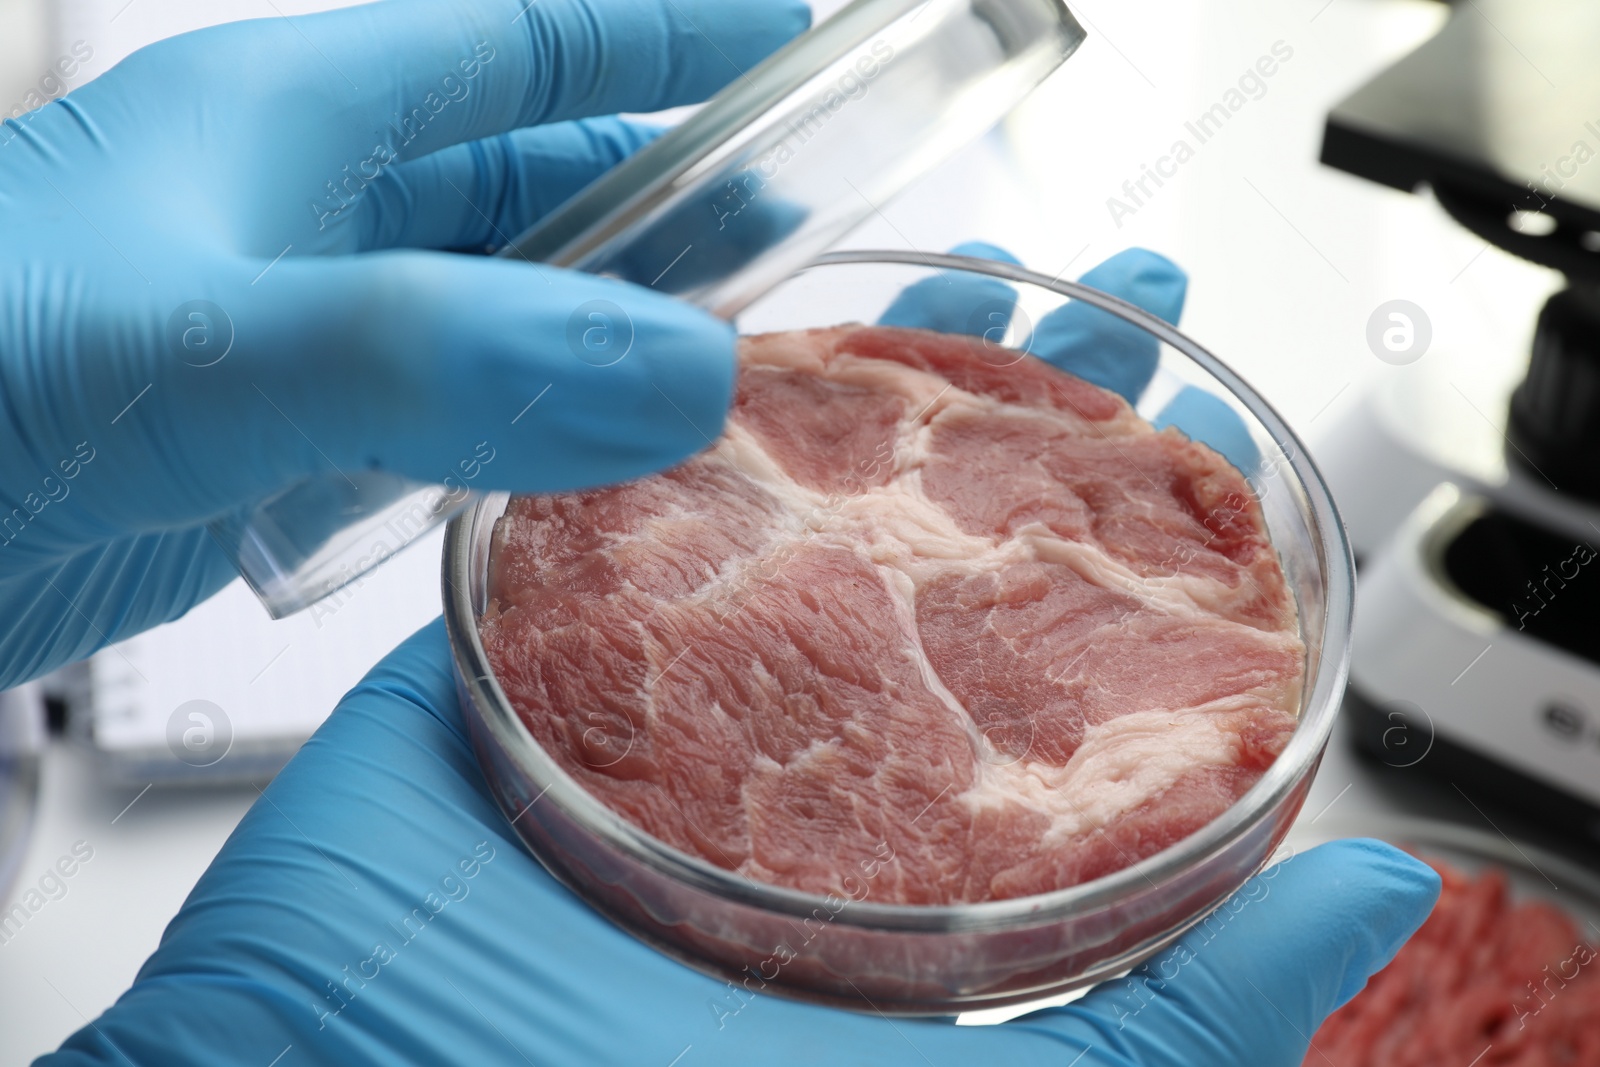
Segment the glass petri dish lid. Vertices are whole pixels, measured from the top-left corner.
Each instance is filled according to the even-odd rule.
[[[1076,50],[1085,34],[1061,0],[858,0],[749,73],[690,119],[602,178],[498,253],[610,275],[665,291],[729,318],[826,248],[920,176],[995,124]]]
[[[737,79],[698,112],[498,251],[497,255],[609,275],[667,292],[728,318],[810,260],[926,172],[995,124],[1075,51],[1086,35],[1061,0],[857,0]],[[293,614],[356,580],[476,499],[464,486],[427,486],[384,470],[310,478],[262,503],[213,523],[212,534],[274,618]]]

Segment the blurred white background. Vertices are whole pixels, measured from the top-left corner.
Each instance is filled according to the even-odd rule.
[[[1074,276],[1124,246],[1139,244],[1170,255],[1193,276],[1185,329],[1248,378],[1317,448],[1380,375],[1404,373],[1376,359],[1364,341],[1367,318],[1380,303],[1400,297],[1422,305],[1434,323],[1433,359],[1467,367],[1523,359],[1537,307],[1558,278],[1488,247],[1451,222],[1429,200],[1386,190],[1316,164],[1325,112],[1352,89],[1434,32],[1445,7],[1422,0],[1088,0],[1072,4],[1091,34],[1085,47],[1005,128],[896,202],[849,240],[851,244],[940,250],[975,237],[1006,246],[1033,268]],[[125,988],[199,874],[256,794],[254,788],[156,789],[147,794],[102,782],[87,755],[57,743],[46,761],[42,814],[20,876],[27,882],[83,839],[96,850],[61,900],[52,902],[0,951],[0,1065],[26,1062],[93,1018]],[[299,13],[332,5],[296,0],[0,0],[0,108],[8,113],[75,40],[95,49],[74,85],[96,76],[144,42],[211,22]],[[1253,99],[1120,226],[1107,206],[1201,114],[1277,43],[1293,52]],[[820,0],[819,13],[843,6],[838,0]]]

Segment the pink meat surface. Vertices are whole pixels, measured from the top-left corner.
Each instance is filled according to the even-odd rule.
[[[496,529],[482,638],[497,678],[535,737],[589,792],[631,821],[679,849],[766,883],[860,897],[859,872],[873,872],[867,898],[882,903],[941,904],[1017,897],[1062,888],[1112,872],[1169,846],[1219,815],[1262,775],[1295,727],[1305,660],[1294,606],[1250,488],[1225,459],[1174,431],[1156,432],[1117,396],[1033,360],[1001,361],[981,341],[921,331],[850,327],[747,338],[735,410],[717,446],[669,472],[616,488],[514,499]]]

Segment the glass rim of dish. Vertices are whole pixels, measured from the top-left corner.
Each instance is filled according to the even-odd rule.
[[[1317,663],[1288,744],[1258,781],[1218,817],[1161,851],[1101,877],[1050,892],[1000,900],[934,905],[888,904],[851,900],[830,922],[865,928],[927,933],[978,932],[1031,927],[1065,915],[1109,906],[1141,887],[1155,887],[1228,846],[1272,814],[1284,797],[1314,769],[1330,736],[1348,673],[1354,601],[1355,563],[1330,490],[1299,439],[1266,400],[1221,361],[1165,321],[1128,302],[1079,283],[1057,280],[1009,263],[960,255],[882,250],[830,251],[795,272],[792,278],[822,267],[879,264],[976,273],[1039,288],[1097,307],[1140,328],[1193,361],[1226,388],[1270,434],[1303,495],[1323,586],[1322,639],[1317,655],[1308,647],[1307,664]],[[682,852],[615,813],[571,776],[538,744],[494,677],[477,628],[479,610],[471,594],[474,562],[487,562],[476,550],[478,522],[487,508],[497,508],[496,521],[511,494],[492,493],[449,524],[443,558],[444,614],[461,682],[502,750],[541,791],[535,803],[555,803],[579,826],[634,859],[685,884],[735,903],[804,919],[829,897],[759,881]]]

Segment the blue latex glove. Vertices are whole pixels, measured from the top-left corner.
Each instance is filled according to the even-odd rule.
[[[1424,920],[1439,891],[1429,868],[1380,842],[1342,842],[1296,856],[1252,881],[1208,923],[1129,978],[1104,985],[1074,1004],[987,1029],[840,1012],[762,996],[746,997],[655,952],[614,927],[553,880],[522,848],[488,793],[461,722],[441,623],[419,632],[370,674],[263,794],[203,877],[132,988],[112,1009],[41,1063],[52,1065],[305,1063],[768,1064],[1048,1064],[1078,1067],[1298,1067],[1321,1020],[1358,991]],[[1161,258],[1132,251],[1101,268],[1094,280],[1119,282],[1119,296],[1176,317],[1183,275]],[[966,277],[934,299],[909,291],[891,313],[914,325],[994,298],[985,284]],[[1040,351],[1055,364],[1074,366],[1102,340],[1095,328],[1076,333],[1075,347]]]
[[[613,118],[542,125],[621,111],[645,111],[701,100],[809,24],[803,0],[396,0],[322,15],[231,24],[155,44],[64,99],[0,127],[0,399],[0,689],[181,614],[235,576],[203,525],[309,476],[379,466],[432,484],[477,473],[473,487],[536,490],[605,483],[650,472],[686,456],[719,431],[732,388],[732,330],[699,311],[643,289],[527,263],[437,252],[502,244],[640,145],[647,135]],[[636,340],[627,358],[603,369],[582,361],[568,345],[569,321],[591,299],[609,300],[631,318]]]

